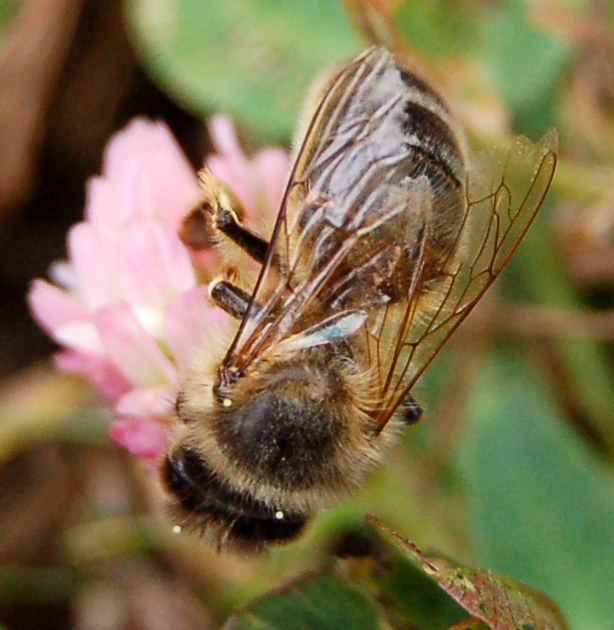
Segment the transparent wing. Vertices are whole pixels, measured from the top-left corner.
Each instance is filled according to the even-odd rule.
[[[523,137],[517,139],[507,153],[489,155],[482,160],[483,165],[469,174],[466,215],[455,247],[451,253],[442,280],[429,291],[421,291],[421,277],[415,278],[415,289],[407,305],[395,304],[377,313],[365,329],[369,351],[376,363],[383,399],[382,411],[377,419],[380,428],[384,426],[446,341],[477,303],[505,266],[531,224],[545,197],[553,178],[557,160],[557,135],[555,130],[549,130],[536,145]]]
[[[345,309],[368,309],[385,298],[373,288],[357,299],[355,290],[351,300],[335,299],[336,293],[350,290],[356,275],[374,273],[388,255],[386,240],[381,237],[391,223],[397,225],[400,217],[410,243],[422,224],[433,194],[428,179],[408,172],[406,125],[407,89],[392,53],[375,47],[344,67],[330,82],[306,132],[295,162],[271,239],[271,246],[253,292],[251,304],[224,362],[225,369],[244,373],[267,349],[290,336],[296,337],[294,347],[301,347],[308,342],[337,337],[344,328],[336,326],[335,331],[319,331],[317,335],[295,336],[317,323],[314,319],[343,313]],[[326,306],[317,313],[317,304]],[[368,238],[377,232],[378,239]],[[416,210],[408,214],[408,207]]]
[[[366,362],[375,371],[382,405],[375,421],[383,428],[438,351],[496,278],[528,229],[550,186],[556,164],[556,132],[548,132],[536,145],[520,137],[508,151],[486,157],[457,188],[429,173],[417,150],[408,159],[414,137],[407,129],[408,88],[426,95],[445,131],[450,119],[444,105],[420,83],[409,86],[390,51],[375,47],[346,66],[330,82],[305,133],[276,222],[267,256],[257,281],[247,313],[223,363],[218,384],[223,385],[252,368],[270,349],[298,351],[353,335],[364,335]],[[380,288],[378,271],[397,265],[390,242],[406,242],[403,262],[411,281],[398,292]],[[441,261],[433,252],[439,233],[451,228]]]

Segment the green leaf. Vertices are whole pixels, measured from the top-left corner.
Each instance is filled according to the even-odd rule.
[[[456,568],[438,571],[435,576],[441,587],[474,617],[483,620],[492,630],[541,630],[552,629],[567,630],[568,626],[564,618],[554,603],[542,594],[526,585],[506,576],[482,569]]]
[[[473,618],[469,618],[456,625],[449,630],[484,630],[489,627],[482,621],[478,619]]]
[[[71,570],[36,566],[10,566],[2,565],[0,569],[0,599],[4,606],[26,606],[67,605],[75,595],[80,585],[78,575]]]
[[[422,630],[442,630],[457,624],[467,616],[466,612],[451,599],[421,568],[412,562],[408,562],[406,556],[398,553],[387,557],[384,563],[373,572],[373,579],[377,586],[382,605],[390,619],[396,620],[395,627],[413,627]]]
[[[565,373],[563,379],[591,429],[606,446],[610,452],[614,452],[614,371],[606,349],[603,344],[588,336],[568,336],[551,339],[550,345],[564,367]],[[542,216],[528,233],[518,255],[513,257],[507,271],[516,271],[514,277],[504,278],[506,288],[513,283],[515,289],[521,286],[524,290],[523,296],[530,301],[571,310],[578,309],[579,299],[577,293],[570,284],[563,267],[557,257],[554,245],[551,241],[550,224],[544,221]],[[550,197],[541,211],[551,218],[552,206]]]
[[[0,41],[2,41],[3,31],[11,22],[13,18],[17,15],[22,3],[20,0],[0,0]]]
[[[483,42],[478,56],[490,76],[498,92],[503,98],[516,120],[516,128],[530,135],[541,132],[555,122],[554,106],[559,85],[572,57],[573,49],[569,42],[555,37],[534,25],[528,18],[528,5],[521,0],[509,0],[500,9],[495,17],[483,30]]]
[[[322,630],[342,628],[361,630],[399,627],[420,630],[482,630],[486,627],[496,630],[567,630],[566,623],[555,605],[542,594],[505,576],[485,570],[459,567],[448,559],[428,557],[412,543],[382,524],[374,516],[366,519],[379,536],[361,528],[345,532],[341,539],[342,546],[350,555],[321,571],[308,573],[279,589],[261,597],[236,612],[224,627],[228,630]],[[351,549],[358,552],[358,557],[351,557]]]
[[[392,545],[418,567],[469,614],[474,618],[481,620],[494,630],[567,630],[567,623],[554,603],[541,593],[504,575],[497,574],[489,570],[455,566],[451,561],[442,558],[434,559],[429,558],[413,543],[387,528],[371,516],[368,521],[390,541]]]
[[[381,630],[385,627],[383,619],[374,602],[368,597],[331,570],[306,575],[277,591],[258,599],[232,616],[224,627],[230,630],[336,630],[343,628],[355,630]]]
[[[484,371],[476,390],[470,418],[459,446],[459,465],[466,482],[468,494],[469,530],[479,563],[531,584],[551,596],[563,609],[573,627],[603,630],[611,628],[614,609],[614,499],[612,474],[592,454],[570,428],[551,401],[540,378],[527,362],[511,358],[501,353]]]
[[[136,47],[151,75],[167,92],[195,114],[203,116],[217,109],[231,113],[254,134],[267,141],[288,141],[295,124],[303,98],[314,76],[332,64],[353,56],[360,47],[339,1],[327,0],[226,0],[222,2],[203,2],[199,0],[128,0],[126,6],[128,21],[134,35]]]
[[[475,41],[476,23],[475,19],[469,19],[466,7],[460,2],[450,2],[450,0],[433,0],[418,2],[414,0],[407,0],[399,5],[394,15],[393,19],[402,37],[409,45],[422,51],[428,58],[437,59],[443,57],[465,55]]]

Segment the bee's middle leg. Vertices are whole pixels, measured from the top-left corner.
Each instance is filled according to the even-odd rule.
[[[232,316],[238,319],[242,319],[245,315],[247,311],[251,297],[250,294],[230,282],[223,280],[210,282],[209,289],[209,293],[210,297],[215,304]]]

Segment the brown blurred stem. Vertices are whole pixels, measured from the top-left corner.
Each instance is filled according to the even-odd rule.
[[[558,339],[581,338],[590,338],[594,340],[614,340],[614,310],[596,311],[567,309],[563,307],[532,305],[492,300],[487,310],[479,306],[473,316],[467,320],[467,329],[478,330],[486,328],[495,332],[524,337],[534,337]]]
[[[395,28],[392,19],[392,7],[387,7],[385,2],[377,2],[361,0],[343,0],[349,18],[356,31],[367,45],[379,45],[384,44],[390,46],[396,38]]]
[[[26,0],[22,5],[21,10],[4,34],[0,54],[0,215],[15,204],[32,183],[35,156],[44,134],[45,115],[68,52],[81,10],[85,0]]]

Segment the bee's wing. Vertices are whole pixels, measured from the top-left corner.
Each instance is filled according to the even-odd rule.
[[[377,422],[383,427],[437,352],[498,275],[524,235],[543,200],[552,179],[556,161],[556,134],[550,131],[536,146],[521,138],[506,155],[484,159],[485,166],[474,171],[465,190],[464,219],[447,259],[442,262],[437,283],[425,271],[425,252],[430,229],[447,229],[429,215],[434,202],[451,192],[420,169],[408,172],[416,163],[407,162],[411,140],[404,126],[408,101],[407,78],[402,76],[391,52],[375,47],[344,67],[330,83],[304,135],[273,232],[270,246],[247,312],[222,364],[222,373],[242,375],[269,351],[300,350],[355,334],[366,334],[370,365],[375,366],[383,406]],[[405,296],[386,305],[360,277],[374,278],[383,261],[390,260],[388,242],[381,236],[386,227],[402,225],[407,243],[412,243],[411,285]],[[444,125],[452,123],[444,105],[430,94]],[[358,283],[362,287],[344,302],[335,296]],[[377,244],[368,257],[355,256],[368,242]],[[410,87],[425,93],[429,86]]]
[[[557,160],[557,133],[551,128],[536,145],[523,137],[518,138],[508,152],[483,156],[480,164],[469,174],[466,214],[456,245],[445,266],[447,270],[439,284],[429,292],[420,292],[421,277],[414,278],[414,289],[408,303],[393,305],[379,313],[366,331],[370,350],[376,357],[384,403],[378,422],[381,429],[385,425],[448,338],[474,307],[505,266],[531,224],[546,195],[553,178]]]
[[[334,284],[341,285],[351,279],[334,273],[361,239],[407,210],[408,205],[421,208],[427,187],[419,177],[415,186],[407,186],[406,150],[400,150],[405,140],[402,127],[407,99],[406,87],[399,73],[393,54],[382,48],[373,48],[345,66],[328,84],[312,119],[303,135],[273,232],[269,249],[253,293],[251,303],[222,366],[244,373],[267,349],[293,335],[294,341],[286,347],[301,348],[337,338],[347,330],[350,335],[361,317],[358,313],[345,315],[331,304]],[[313,331],[314,322],[304,317],[318,300],[331,307],[324,315],[333,316],[330,329]],[[354,311],[364,305],[353,303]],[[295,336],[309,329],[302,338]]]

